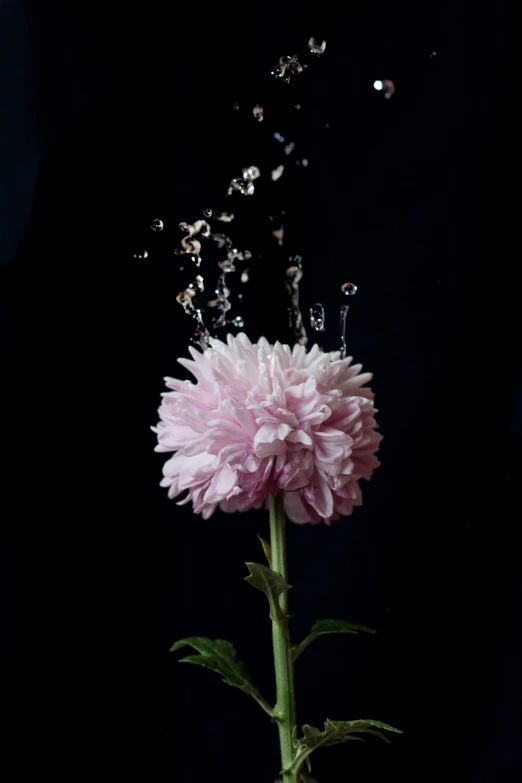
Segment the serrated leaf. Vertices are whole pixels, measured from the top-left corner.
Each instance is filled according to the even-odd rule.
[[[214,670],[221,674],[227,683],[245,690],[252,690],[256,687],[245,665],[241,662],[236,660],[236,652],[234,647],[230,642],[218,639],[214,640],[204,637],[192,637],[180,640],[172,645],[169,651],[176,651],[187,645],[193,647],[200,655],[191,655],[180,660],[180,662],[194,663]]]
[[[263,538],[258,534],[258,538],[261,544],[270,569],[272,569],[272,552],[270,543]]]
[[[249,562],[246,565],[250,573],[245,579],[249,584],[263,592],[268,596],[270,607],[270,616],[275,623],[281,619],[282,613],[279,602],[279,597],[292,586],[287,584],[280,574],[263,565]]]
[[[180,659],[179,663],[189,663],[203,666],[219,673],[227,684],[237,687],[255,698],[265,711],[273,716],[273,710],[262,697],[245,664],[237,660],[234,646],[228,641],[219,639],[213,640],[206,637],[189,637],[175,642],[170,649],[171,653],[188,645],[197,651],[200,655],[190,655]]]
[[[307,637],[298,645],[293,648],[292,655],[292,661],[296,659],[310,643],[320,636],[327,634],[341,633],[358,634],[362,632],[374,634],[378,631],[365,626],[344,620],[328,619],[316,621]]]
[[[382,722],[373,720],[337,721],[326,719],[323,731],[309,725],[302,725],[303,736],[297,740],[298,744],[296,756],[291,766],[292,769],[298,769],[311,753],[318,748],[355,740],[364,741],[360,734],[373,734],[388,742],[388,738],[375,728],[402,734],[402,731]]]

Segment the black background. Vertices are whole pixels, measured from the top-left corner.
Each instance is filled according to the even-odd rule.
[[[326,307],[325,349],[338,348],[339,285],[350,279],[360,286],[347,318],[349,351],[373,373],[382,434],[381,467],[364,490],[364,507],[330,527],[289,525],[292,624],[296,639],[319,617],[343,617],[379,628],[377,637],[324,637],[307,650],[296,666],[298,715],[302,722],[372,717],[403,729],[388,747],[376,740],[317,752],[313,770],[320,783],[397,775],[401,780],[517,781],[521,778],[520,723],[522,630],[518,485],[522,428],[515,203],[510,196],[517,154],[510,107],[519,97],[519,77],[514,64],[514,18],[509,4],[434,3],[419,7],[373,5],[304,8],[299,4],[184,6],[153,3],[134,9],[83,3],[2,3],[2,237],[2,498],[2,707],[5,781],[101,779],[271,781],[278,772],[277,731],[254,703],[207,671],[178,665],[167,649],[176,638],[195,634],[232,639],[269,699],[272,691],[270,630],[264,598],[243,582],[245,560],[263,560],[255,534],[267,534],[267,514],[215,515],[206,522],[172,503],[158,486],[163,457],[153,453],[156,413],[164,375],[184,374],[175,359],[186,354],[192,326],[174,299],[186,279],[171,251],[179,243],[179,220],[195,221],[207,206],[236,213],[230,233],[254,253],[251,282],[242,286],[245,332],[289,341],[283,273],[289,255],[303,254],[303,309],[320,300]],[[304,52],[309,35],[328,40],[326,53],[288,86],[269,77],[280,54]],[[230,178],[254,163],[264,172],[253,198],[224,197]],[[306,171],[285,160],[275,132],[297,142],[296,152],[310,161]],[[393,78],[398,91],[389,102],[371,87],[376,78]],[[282,249],[270,234],[283,209],[286,234]],[[267,172],[283,161],[288,165],[280,182],[272,184]],[[265,108],[265,122],[255,123],[250,110],[258,100]],[[147,226],[158,215],[166,229],[155,236]],[[144,247],[150,255],[142,262],[133,257]]]

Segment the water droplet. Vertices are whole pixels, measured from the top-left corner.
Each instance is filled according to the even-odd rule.
[[[254,118],[260,122],[263,121],[264,117],[264,111],[263,107],[258,104],[256,104],[256,105],[253,109],[253,114]]]
[[[281,246],[283,245],[284,237],[284,226],[281,226],[279,229],[272,231],[273,236],[278,240],[278,244]]]
[[[301,109],[301,105],[299,104],[295,104],[294,108],[297,110],[300,110]]]
[[[301,280],[303,275],[303,271],[299,267],[294,265],[290,267],[286,270],[286,274],[287,280],[293,284],[293,285],[297,285]]]
[[[134,258],[142,260],[147,258],[148,256],[148,251],[146,250],[142,250],[135,254],[134,253]]]
[[[244,319],[240,316],[238,316],[232,320],[234,321],[232,322],[235,327],[240,328],[244,327]]]
[[[285,147],[285,155],[290,155],[294,149],[295,147],[295,142],[291,141]]]
[[[253,166],[242,169],[242,177],[232,179],[228,190],[228,195],[237,190],[244,195],[253,195],[255,188],[253,182],[256,179],[260,176],[260,171],[258,167]]]
[[[260,171],[258,167],[254,166],[249,166],[249,167],[242,169],[242,175],[244,179],[251,181],[259,177],[260,175]]]
[[[239,104],[237,103],[234,104],[234,109],[235,111],[239,110]]]
[[[179,271],[184,271],[184,266],[180,266],[178,267]]]
[[[213,214],[214,219],[223,222],[230,222],[234,219],[234,215],[232,213],[224,212],[214,212],[214,216]]]
[[[303,167],[307,167],[308,165],[308,159],[303,159],[302,161],[302,165]]]
[[[153,219],[150,226],[152,230],[158,232],[162,231],[164,227],[164,223],[161,219],[155,218],[157,219]]]
[[[244,269],[241,275],[241,281],[242,283],[246,283],[249,282],[249,269]]]
[[[309,40],[308,45],[310,52],[319,56],[323,54],[326,48],[326,43],[327,42],[323,41],[319,44],[312,36]]]
[[[437,56],[437,52],[436,51],[432,51],[429,56],[433,59],[433,58]]]
[[[240,300],[244,299],[243,298],[243,294],[239,293],[238,295],[237,293],[237,298]]]
[[[325,331],[325,314],[323,305],[319,303],[315,303],[310,309],[310,322],[313,329],[317,331]]]
[[[349,309],[349,305],[342,305],[340,309],[340,336],[341,346],[340,351],[341,355],[341,359],[346,359],[346,317]]]
[[[356,294],[358,289],[357,285],[351,282],[345,282],[341,287],[341,289],[342,293],[348,296],[354,295]]]
[[[276,131],[273,135],[275,139],[281,143],[285,143],[286,140],[285,139],[282,135],[277,132]]]
[[[395,91],[395,87],[394,82],[388,79],[378,80],[374,81],[373,86],[375,90],[380,91],[384,91],[384,96],[387,100],[391,98]]]
[[[280,56],[278,63],[270,73],[277,79],[281,79],[286,82],[290,82],[291,75],[295,75],[303,71],[306,66],[300,63],[297,55],[289,56],[291,55]]]
[[[212,213],[213,215],[212,209],[208,208],[203,211],[204,218],[205,217],[209,218],[212,217]]]
[[[252,253],[248,250],[243,250],[241,256],[242,254],[242,260],[248,261],[249,260],[252,258]]]
[[[281,164],[275,169],[271,172],[271,177],[273,181],[277,181],[282,175],[284,171],[284,165]]]

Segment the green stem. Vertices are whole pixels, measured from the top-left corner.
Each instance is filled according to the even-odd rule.
[[[279,731],[283,779],[284,783],[298,783],[298,772],[287,770],[292,764],[294,753],[292,734],[295,723],[295,704],[292,655],[288,624],[288,597],[286,592],[281,595],[279,600],[282,611],[277,619],[273,619],[273,642],[277,697],[275,710]],[[285,528],[286,523],[283,505],[283,494],[279,493],[276,497],[270,497],[270,532],[272,556],[272,570],[280,574],[287,583],[286,543]]]

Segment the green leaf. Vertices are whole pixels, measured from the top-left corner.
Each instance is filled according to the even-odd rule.
[[[180,659],[179,663],[192,663],[208,668],[222,675],[225,683],[239,688],[255,698],[268,714],[273,715],[274,711],[262,697],[245,664],[237,660],[234,646],[229,642],[221,639],[213,640],[206,637],[189,637],[175,642],[170,649],[171,653],[185,646],[189,646],[195,649],[200,655],[190,655]]]
[[[298,645],[293,648],[292,655],[292,661],[296,659],[310,643],[320,636],[326,634],[341,633],[358,634],[362,632],[376,634],[376,630],[363,625],[357,624],[344,620],[327,619],[316,621],[307,637]]]
[[[314,779],[308,775],[304,774],[301,774],[301,783],[317,783],[319,782],[315,779]]]
[[[299,769],[302,764],[313,751],[320,747],[333,745],[353,740],[364,741],[360,734],[373,734],[388,742],[387,737],[380,732],[373,729],[377,728],[397,733],[403,732],[383,722],[371,720],[333,721],[328,718],[325,722],[323,731],[309,725],[302,726],[303,736],[297,740],[297,752],[291,769]]]
[[[258,534],[258,538],[261,544],[270,569],[272,569],[272,552],[270,543],[263,538]]]
[[[363,625],[357,624],[344,620],[318,620],[312,627],[310,634],[316,636],[323,634],[338,633],[346,633],[357,634],[364,632],[372,634],[377,634],[376,630]]]
[[[280,574],[263,565],[249,562],[246,565],[250,573],[245,579],[249,584],[265,593],[268,597],[270,606],[270,616],[274,622],[280,621],[282,617],[282,611],[279,602],[279,597],[292,586],[287,584]]]

